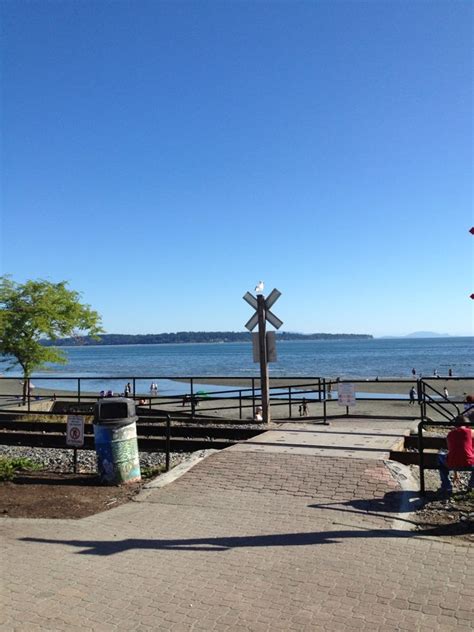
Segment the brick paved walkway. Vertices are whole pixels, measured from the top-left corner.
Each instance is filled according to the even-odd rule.
[[[22,520],[2,519],[0,630],[69,630],[263,631],[316,631],[391,630],[460,632],[474,629],[474,554],[470,547],[412,533],[408,528],[396,531],[391,526],[402,491],[383,461],[228,450],[211,455],[169,486],[145,492],[141,500],[81,521]]]

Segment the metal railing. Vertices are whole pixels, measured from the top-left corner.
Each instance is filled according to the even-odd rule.
[[[198,409],[201,403],[206,402],[206,413],[238,411],[238,418],[242,420],[244,411],[249,410],[254,419],[260,396],[260,379],[255,377],[245,378],[240,377],[204,376],[121,376],[86,377],[68,376],[55,377],[35,376],[27,380],[25,404],[19,387],[17,392],[12,394],[10,389],[2,389],[3,380],[16,382],[22,385],[18,378],[4,377],[0,378],[0,401],[5,405],[24,405],[28,413],[37,408],[35,402],[47,400],[57,402],[63,401],[80,403],[96,401],[100,393],[93,389],[87,387],[87,383],[96,383],[100,380],[104,383],[130,382],[131,386],[130,396],[140,405],[153,409],[170,406],[185,408],[189,405],[192,417],[200,416]],[[279,385],[271,387],[271,403],[274,408],[287,407],[289,417],[292,417],[295,405],[299,405],[305,398],[315,401],[322,401],[325,393],[323,383],[320,378],[310,378],[301,383],[301,378],[287,378],[293,382],[288,385]],[[175,385],[182,384],[184,389],[178,393],[167,395],[141,388],[138,384],[150,381],[172,381]],[[248,382],[248,386],[233,387],[226,389],[213,390],[216,381],[223,383]],[[33,383],[47,383],[40,388],[33,387]],[[53,386],[59,382],[63,383],[60,389]],[[71,383],[70,387],[64,388],[64,383]],[[39,415],[43,411],[35,410]],[[201,387],[204,383],[206,391]]]
[[[419,379],[417,383],[418,400],[422,406],[421,415],[422,420],[427,418],[427,411],[430,410],[436,413],[445,419],[449,420],[460,414],[460,410],[457,404],[461,403],[451,399],[439,390],[423,379]]]
[[[226,376],[123,376],[55,376],[34,376],[26,381],[26,402],[22,398],[23,381],[17,377],[0,376],[0,395],[1,409],[6,410],[18,406],[29,412],[34,411],[41,415],[38,409],[43,401],[89,403],[97,400],[99,393],[96,387],[98,383],[110,386],[131,382],[131,396],[138,404],[151,410],[162,409],[163,413],[180,411],[184,414],[190,411],[191,418],[218,414],[222,416],[230,415],[237,419],[249,418],[254,419],[260,398],[260,377]],[[342,383],[354,383],[357,393],[357,401],[375,404],[379,402],[409,403],[408,391],[416,385],[419,419],[428,419],[428,411],[441,419],[450,420],[458,413],[462,399],[447,398],[432,384],[433,380],[394,379],[338,380],[319,377],[288,377],[270,378],[270,405],[282,419],[291,419],[301,414],[300,407],[317,403],[316,414],[311,415],[312,420],[342,417],[343,412],[333,408],[337,400],[338,385]],[[166,380],[173,384],[173,393],[153,392],[144,384]],[[354,410],[345,407],[345,417],[365,416]],[[443,378],[443,383],[452,383],[459,379],[470,380],[474,378]],[[413,418],[413,410],[406,408],[407,418]]]

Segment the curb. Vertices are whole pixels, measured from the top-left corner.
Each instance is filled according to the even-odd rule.
[[[388,459],[385,463],[387,468],[395,479],[399,484],[402,490],[400,505],[400,510],[395,516],[392,523],[393,529],[397,531],[415,530],[416,526],[416,522],[412,518],[415,512],[422,504],[422,499],[419,493],[418,484],[411,472],[409,466]]]
[[[168,472],[162,474],[145,484],[141,491],[139,493],[133,500],[135,502],[141,502],[146,500],[151,493],[153,489],[158,489],[166,486],[182,476],[200,462],[205,459],[211,456],[220,450],[208,449],[210,450],[204,450],[194,454],[177,465]]]

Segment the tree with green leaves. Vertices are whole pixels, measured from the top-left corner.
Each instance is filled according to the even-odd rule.
[[[63,337],[85,334],[95,337],[102,332],[100,315],[89,306],[81,303],[79,293],[69,289],[67,282],[54,283],[43,280],[29,280],[22,284],[16,283],[8,276],[0,276],[0,354],[12,358],[10,369],[17,361],[23,372],[23,402],[27,399],[27,383],[33,372],[48,362],[65,364],[67,360],[64,353],[53,347],[43,345],[42,341],[46,339],[55,340]]]

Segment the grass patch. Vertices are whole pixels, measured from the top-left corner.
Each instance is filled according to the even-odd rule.
[[[141,474],[142,478],[147,479],[152,478],[161,474],[165,472],[167,467],[163,464],[155,466],[142,468],[141,470]]]
[[[474,507],[474,487],[473,489],[469,489],[462,491],[455,492],[452,497],[457,501],[463,501],[472,504]]]
[[[4,457],[0,457],[0,481],[12,480],[18,471],[33,471],[40,470],[44,467],[42,464],[35,462],[28,458],[22,457],[16,458]]]

